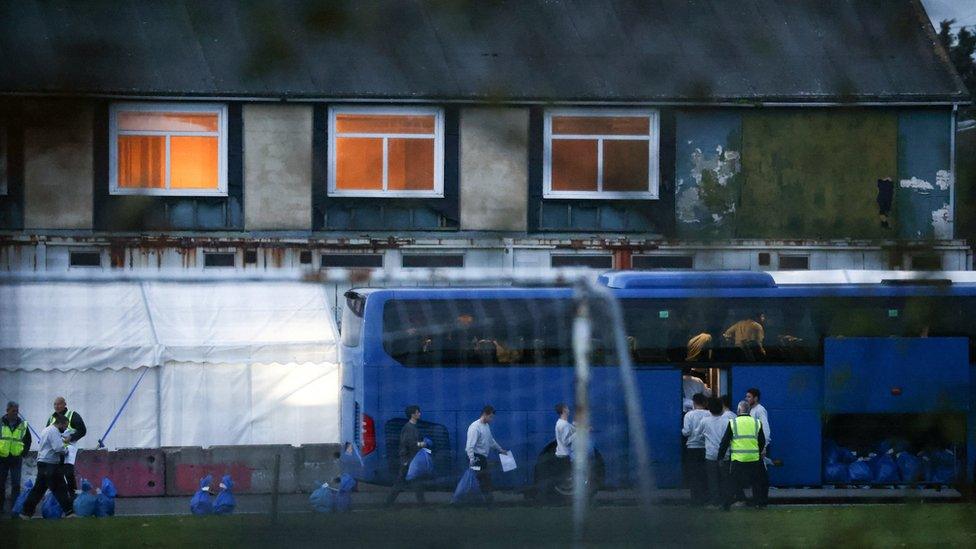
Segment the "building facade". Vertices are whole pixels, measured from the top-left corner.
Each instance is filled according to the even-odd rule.
[[[968,99],[919,2],[781,2],[774,0],[671,2],[518,2],[446,4],[423,2],[227,2],[136,2],[58,6],[32,2],[7,4],[0,20],[0,155],[0,271],[29,272],[316,268],[400,269],[482,267],[509,269],[569,266],[650,269],[972,269],[972,249],[955,235],[955,116]]]

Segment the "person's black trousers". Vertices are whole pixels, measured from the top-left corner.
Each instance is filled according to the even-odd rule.
[[[767,491],[765,466],[761,460],[753,462],[744,462],[732,461],[730,475],[730,490],[727,491],[723,506],[727,510],[735,500],[735,494],[748,485],[752,490],[752,505],[763,508],[767,503]]]
[[[707,498],[707,474],[705,468],[705,448],[686,448],[684,454],[684,478],[690,490],[692,503],[696,505],[704,505]]]
[[[708,503],[712,505],[719,506],[723,505],[726,492],[730,489],[727,487],[728,481],[728,461],[706,460],[705,465],[706,474],[708,485]]]
[[[0,514],[4,512],[5,495],[8,476],[11,484],[11,507],[13,506],[20,494],[21,486],[22,456],[7,456],[0,459]]]
[[[492,489],[493,490],[488,458],[485,455],[475,454],[475,465],[480,467],[480,471],[477,472],[477,477],[481,491],[485,498],[487,504],[491,504],[493,501]]]
[[[406,463],[402,463],[399,470],[397,478],[386,500],[386,505],[392,505],[396,500],[399,494],[405,490],[408,485],[412,485],[415,490],[417,502],[423,504],[425,503],[425,495],[423,489],[423,480],[407,481],[406,478],[409,468],[409,461]]]
[[[60,468],[62,468],[66,486],[69,496],[72,500],[75,498],[75,492],[78,487],[75,476],[75,466],[72,464],[66,464],[62,463]]]
[[[72,501],[68,495],[64,471],[61,465],[38,462],[36,482],[26,498],[23,514],[29,516],[33,516],[35,509],[47,490],[51,490],[65,514],[69,515],[73,513]]]

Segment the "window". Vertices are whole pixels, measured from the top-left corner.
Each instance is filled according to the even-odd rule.
[[[119,103],[110,106],[110,192],[117,195],[134,194],[170,196],[227,196],[227,110],[225,105],[212,104],[138,103]]]
[[[599,269],[612,269],[612,256],[606,255],[596,255],[574,254],[572,255],[555,255],[551,256],[550,261],[551,267],[555,268],[572,267],[577,267]]]
[[[7,130],[3,118],[0,118],[0,196],[4,196],[8,194],[7,183],[8,176],[7,147]]]
[[[658,155],[659,139],[657,110],[587,110],[548,110],[545,117],[544,154],[544,198],[623,199],[658,199]]]
[[[693,269],[694,265],[694,256],[690,255],[663,255],[634,256],[632,259],[632,265],[633,269],[642,270],[657,270],[661,269],[668,270]]]
[[[204,267],[210,268],[215,267],[236,267],[236,260],[235,253],[231,252],[204,252]]]
[[[464,256],[460,254],[408,254],[402,256],[401,265],[404,268],[463,268],[464,264]]]
[[[809,270],[809,256],[803,255],[779,255],[779,270]]]
[[[385,197],[443,197],[443,148],[444,118],[442,109],[430,108],[400,108],[337,107],[330,109],[329,132],[329,179],[328,192],[330,196]]]
[[[339,268],[383,268],[383,254],[323,254],[320,259],[320,265],[324,268],[332,267]]]

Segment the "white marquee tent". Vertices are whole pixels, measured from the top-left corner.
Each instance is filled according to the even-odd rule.
[[[60,395],[83,416],[89,433],[81,442],[82,448],[94,448],[134,386],[133,395],[104,443],[109,448],[148,448],[164,446],[192,446],[333,443],[339,439],[337,330],[322,286],[297,282],[60,282],[0,282],[0,399],[19,401],[22,415],[39,431],[51,412],[54,398]]]

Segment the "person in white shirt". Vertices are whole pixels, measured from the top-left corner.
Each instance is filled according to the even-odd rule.
[[[721,505],[724,497],[723,488],[727,482],[726,478],[728,455],[719,457],[718,453],[721,441],[728,426],[729,422],[723,402],[718,398],[712,398],[708,400],[708,415],[700,422],[700,431],[705,441],[705,467],[708,489],[708,504],[717,508]]]
[[[705,462],[705,444],[704,437],[700,429],[702,420],[710,413],[705,409],[708,399],[701,393],[696,393],[692,398],[694,408],[685,414],[683,420],[682,435],[686,437],[686,446],[684,454],[684,474],[685,480],[691,492],[692,503],[698,505],[704,505],[707,493],[706,472],[704,468]]]
[[[760,403],[761,393],[758,388],[749,388],[746,393],[745,400],[750,405],[750,416],[759,421],[765,438],[765,445],[762,452],[761,480],[765,491],[768,492],[769,486],[769,482],[767,466],[772,463],[768,456],[771,439],[771,432],[766,408]]]
[[[34,513],[45,492],[50,488],[66,516],[74,514],[72,504],[65,481],[64,474],[60,464],[67,451],[66,443],[68,438],[63,435],[68,426],[68,419],[64,414],[56,413],[53,422],[42,431],[39,437],[39,446],[37,458],[37,476],[36,481],[25,501],[21,518],[30,518]]]
[[[492,406],[487,405],[483,408],[480,418],[471,423],[468,429],[465,449],[469,462],[470,467],[477,468],[478,472],[477,476],[480,488],[488,504],[492,503],[492,488],[488,457],[490,450],[494,449],[501,454],[508,454],[507,450],[503,449],[494,439],[489,425],[493,420],[496,411]]]
[[[691,368],[686,368],[683,370],[682,381],[683,409],[686,412],[693,409],[693,395],[700,393],[707,398],[712,396],[710,388],[698,377],[692,374]]]
[[[569,421],[570,409],[565,403],[558,403],[555,408],[558,418],[555,425],[555,435],[556,445],[555,454],[557,458],[564,458],[568,460],[571,456],[572,452],[572,446],[575,439],[576,431],[575,425]]]

